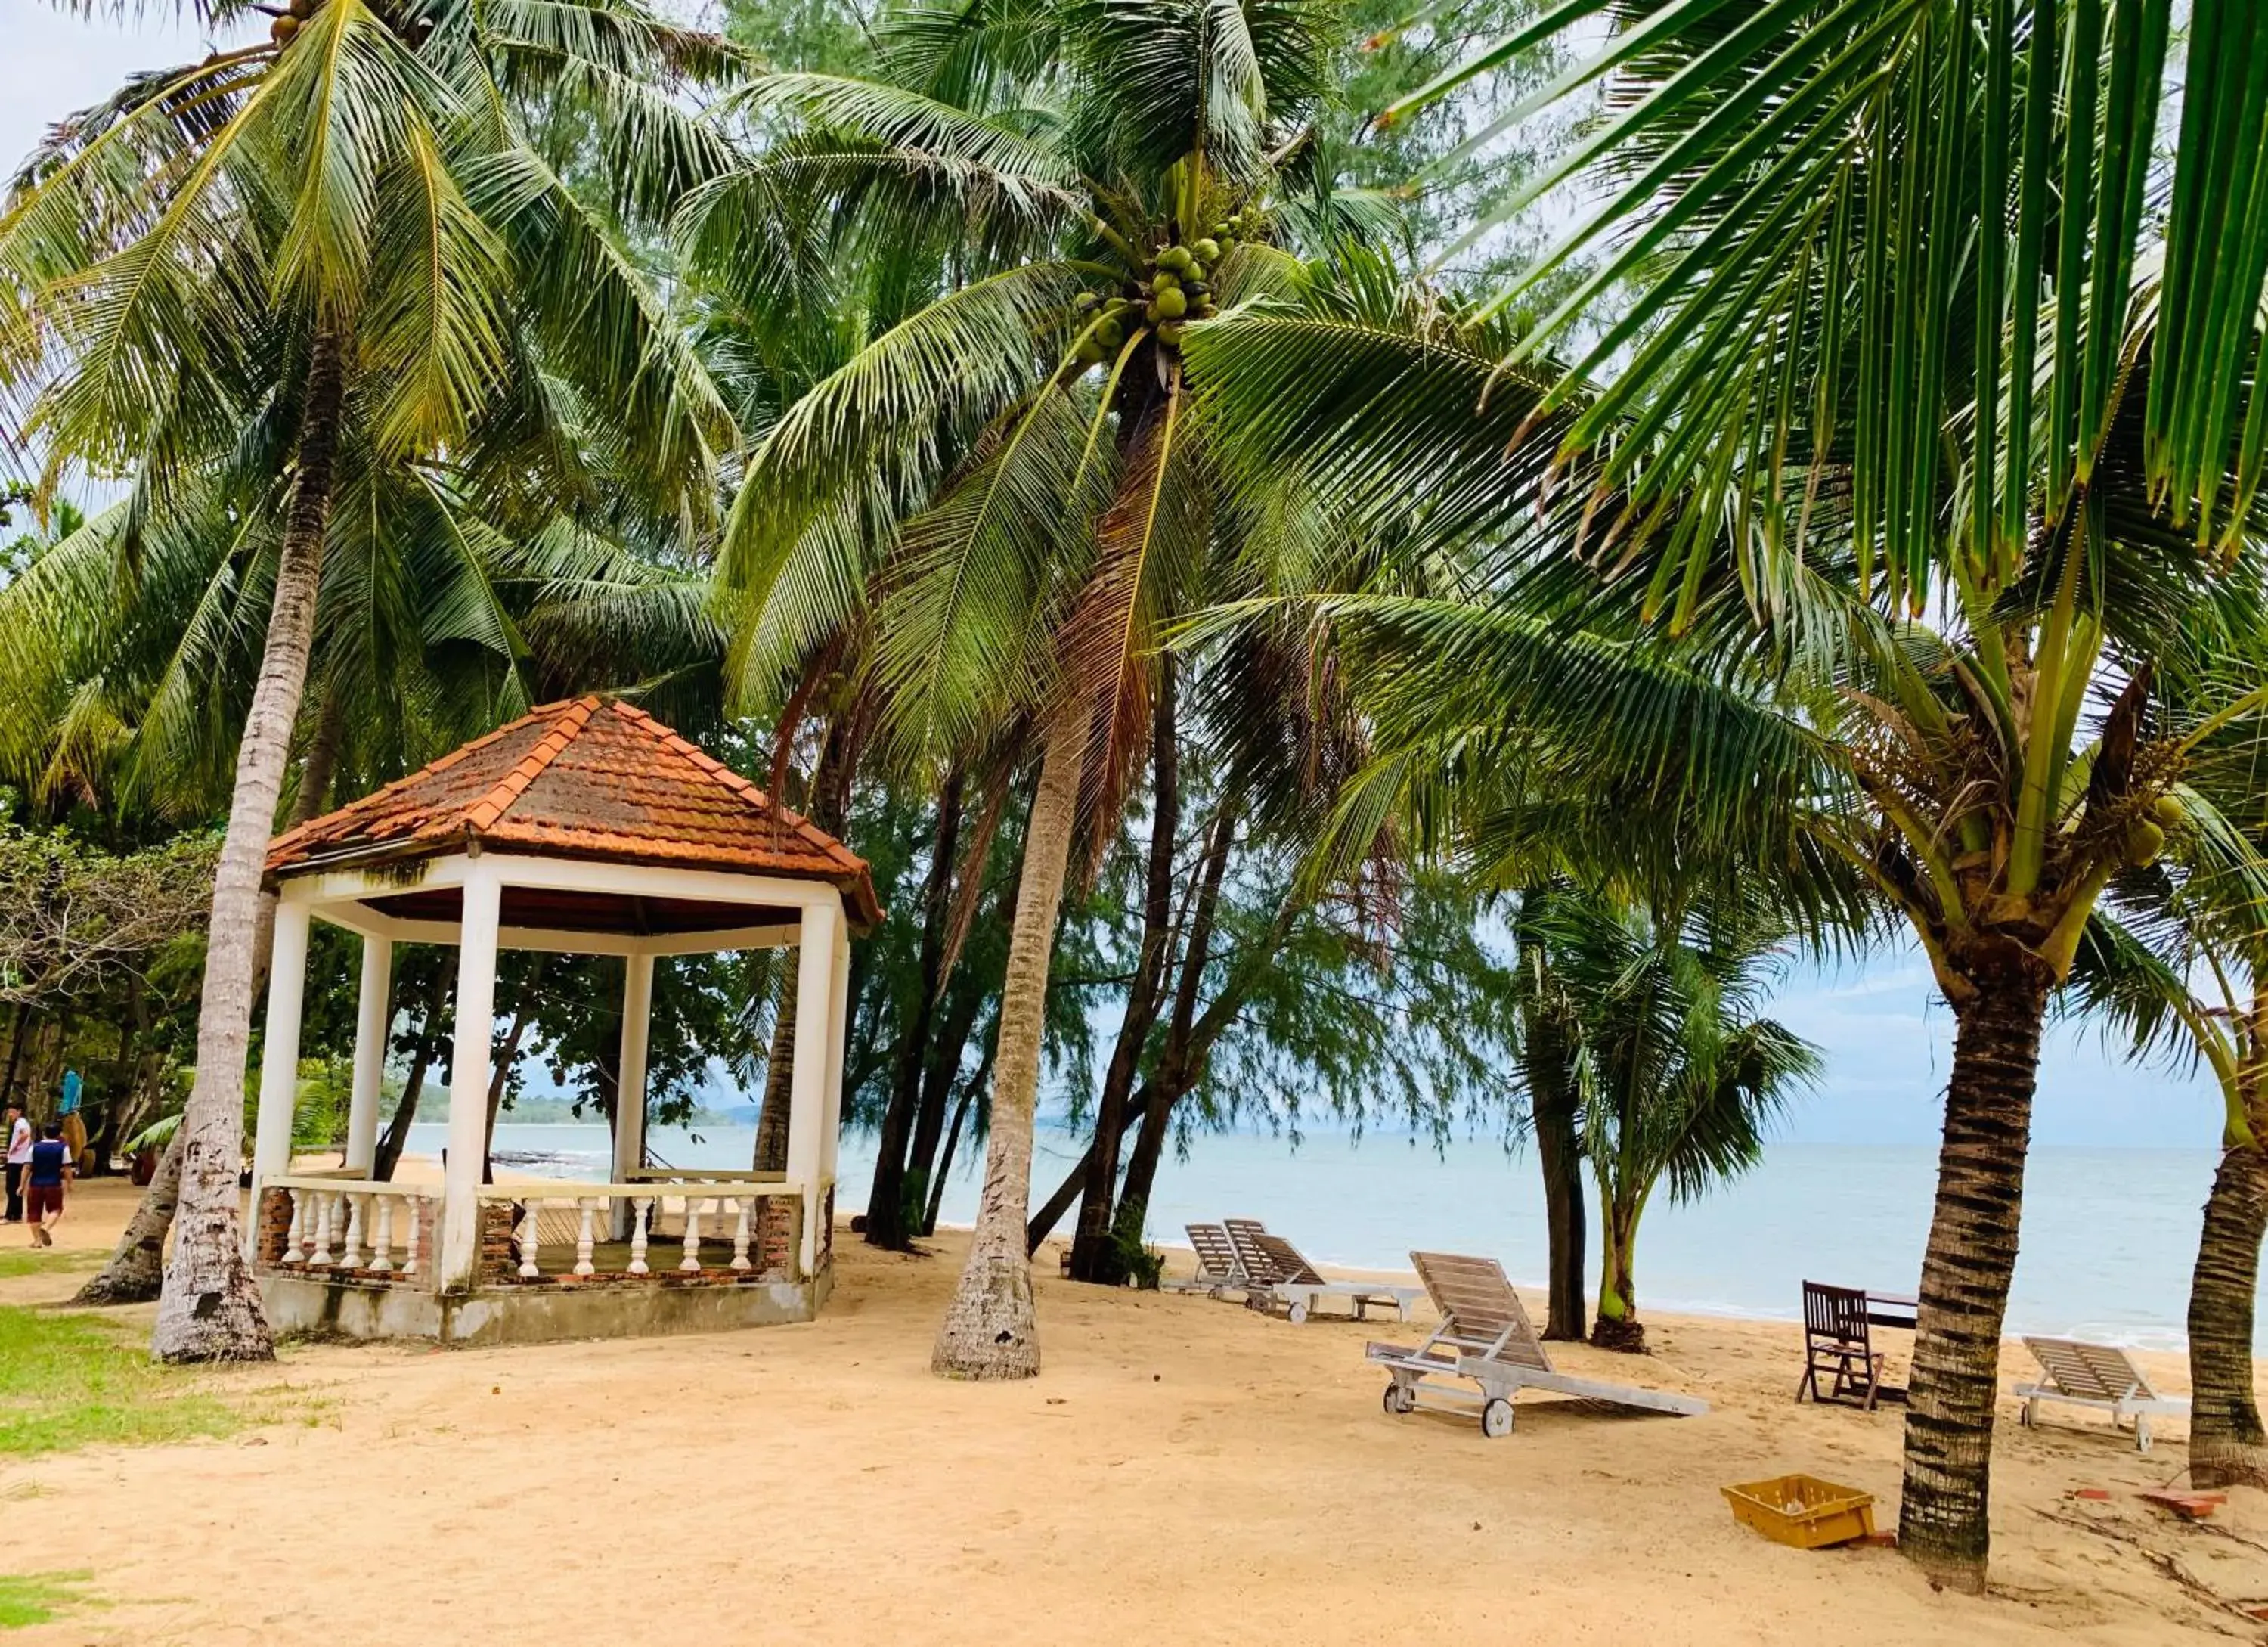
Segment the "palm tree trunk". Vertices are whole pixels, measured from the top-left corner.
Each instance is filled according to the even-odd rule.
[[[74,1304],[101,1305],[144,1303],[158,1296],[164,1280],[163,1257],[166,1237],[173,1221],[180,1181],[185,1132],[177,1130],[160,1156],[157,1171],[107,1262],[71,1299]]]
[[[886,1248],[903,1248],[917,1217],[922,1185],[915,1185],[914,1206],[908,1206],[907,1154],[921,1097],[922,1081],[937,994],[941,987],[944,949],[964,782],[957,767],[948,777],[939,794],[929,867],[923,892],[923,922],[915,1000],[895,1051],[890,1097],[880,1130],[875,1173],[869,1198],[865,1237],[869,1244]]]
[[[2264,1232],[2268,1232],[2268,1155],[2257,1145],[2231,1144],[2224,1150],[2205,1208],[2187,1318],[2192,1397],[2189,1460],[2193,1483],[2199,1488],[2268,1487],[2268,1430],[2264,1430],[2253,1389],[2252,1343],[2260,1253]]]
[[[783,980],[775,1017],[775,1027],[767,1059],[765,1081],[753,1149],[752,1169],[758,1171],[783,1171],[786,1166],[792,1079],[792,1063],[796,1022],[796,967],[791,964],[782,967]],[[797,952],[782,950],[783,957]]]
[[[1211,942],[1226,861],[1234,839],[1238,809],[1225,799],[1212,820],[1198,871],[1199,880],[1165,1041],[1143,1110],[1142,1125],[1120,1191],[1122,1201],[1149,1205],[1174,1104],[1200,1082],[1213,1038],[1236,1007],[1239,989],[1234,984],[1210,1006],[1201,1025],[1196,1009],[1211,955]],[[1273,928],[1279,942],[1292,904],[1288,896]]]
[[[942,1376],[983,1379],[1036,1377],[1040,1355],[1025,1240],[1035,1099],[1044,1029],[1044,1008],[1057,918],[1074,830],[1087,729],[1083,713],[1059,709],[1049,730],[1040,779],[1030,815],[999,1010],[985,1178],[968,1259],[933,1348],[932,1370]]]
[[[1087,1156],[1070,1273],[1073,1280],[1114,1286],[1126,1279],[1115,1230],[1113,1200],[1117,1189],[1121,1143],[1140,1061],[1164,1001],[1173,921],[1174,854],[1179,823],[1178,756],[1174,668],[1169,657],[1161,667],[1153,720],[1153,804],[1145,883],[1144,925],[1138,961],[1097,1110],[1093,1142]]]
[[[1646,1351],[1643,1323],[1638,1318],[1633,1271],[1638,1204],[1602,1192],[1602,1274],[1597,1316],[1591,1340],[1597,1347],[1638,1355]]]
[[[1585,1279],[1587,1234],[1584,1185],[1572,1092],[1549,1099],[1540,1091],[1531,1100],[1546,1206],[1549,1280],[1546,1340],[1580,1342],[1587,1330]]]
[[[287,506],[261,665],[239,746],[230,815],[216,874],[201,1001],[196,1075],[182,1125],[181,1188],[173,1252],[161,1295],[151,1348],[164,1361],[272,1360],[273,1344],[241,1244],[242,1109],[264,858],[284,779],[313,636],[318,587],[333,490],[343,395],[344,351],[337,332],[324,326],[311,343],[292,491]]]
[[[1957,1023],[1935,1205],[1920,1281],[1918,1319],[1905,1431],[1899,1547],[1938,1584],[1977,1594],[1984,1590],[1989,1549],[1989,1487],[2000,1337],[2017,1248],[2024,1168],[2048,984],[2020,960],[1976,980],[1976,995],[1956,1007]]]

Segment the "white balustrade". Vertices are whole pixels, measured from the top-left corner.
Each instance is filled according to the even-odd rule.
[[[628,1274],[642,1275],[649,1274],[646,1259],[649,1221],[653,1200],[651,1197],[635,1198],[630,1253]]]
[[[579,1276],[588,1276],[594,1274],[593,1253],[595,1214],[606,1204],[600,1198],[585,1198],[578,1202],[579,1215],[575,1274]]]
[[[388,1195],[372,1198],[375,1202],[377,1218],[372,1255],[370,1268],[373,1274],[386,1274],[394,1270],[391,1255],[394,1198]]]
[[[289,1198],[291,1215],[284,1249],[281,1261],[287,1265],[303,1264],[306,1256],[302,1249],[304,1232],[305,1209],[302,1194],[295,1189],[284,1192]]]
[[[736,1272],[745,1272],[752,1267],[748,1254],[750,1237],[750,1203],[745,1197],[739,1200],[733,1230],[733,1248],[730,1267]]]
[[[505,1277],[526,1281],[651,1276],[652,1244],[657,1238],[673,1240],[680,1251],[673,1273],[690,1276],[706,1272],[747,1275],[758,1268],[761,1201],[795,1193],[779,1181],[725,1177],[715,1182],[666,1183],[644,1181],[603,1185],[563,1184],[556,1190],[531,1184],[482,1186],[482,1201],[510,1205],[514,1250]],[[620,1227],[614,1209],[625,1202],[629,1208],[627,1249],[608,1244],[608,1232]]]
[[[680,1272],[696,1273],[702,1268],[699,1254],[700,1235],[700,1222],[703,1210],[712,1203],[704,1200],[688,1197],[684,1201],[684,1215],[683,1257],[679,1266]]]
[[[417,1271],[422,1226],[429,1204],[438,1202],[438,1192],[417,1187],[364,1181],[285,1179],[269,1185],[288,1198],[290,1215],[278,1265],[309,1272],[315,1269],[355,1272],[370,1278],[391,1281],[413,1277]],[[404,1251],[398,1265],[394,1252],[399,1237]]]

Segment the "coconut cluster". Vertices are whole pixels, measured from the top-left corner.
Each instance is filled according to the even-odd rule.
[[[1207,276],[1239,238],[1246,238],[1256,225],[1244,212],[1213,225],[1208,233],[1188,242],[1170,242],[1157,248],[1145,274],[1129,280],[1118,292],[1108,295],[1082,293],[1075,305],[1081,314],[1100,311],[1100,319],[1079,347],[1076,358],[1084,366],[1093,366],[1116,355],[1134,327],[1147,326],[1162,345],[1178,346],[1188,321],[1208,318],[1218,312]]]
[[[271,39],[279,46],[288,45],[302,26],[320,6],[322,0],[291,0],[287,11],[275,18],[270,26]]]
[[[2179,799],[2170,794],[2161,794],[2154,801],[2148,812],[2130,821],[2124,843],[2126,863],[2133,868],[2146,868],[2155,861],[2165,847],[2169,830],[2181,828],[2187,821],[2187,810]]]

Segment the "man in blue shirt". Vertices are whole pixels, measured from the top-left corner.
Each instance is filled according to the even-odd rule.
[[[26,1177],[26,1209],[35,1247],[52,1247],[52,1230],[63,1213],[64,1185],[71,1171],[70,1152],[61,1137],[61,1123],[51,1121],[45,1125],[42,1137],[32,1148]]]

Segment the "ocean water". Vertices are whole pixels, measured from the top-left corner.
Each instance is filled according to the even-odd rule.
[[[1509,1156],[1495,1140],[1458,1141],[1438,1153],[1430,1142],[1391,1134],[1316,1132],[1300,1142],[1250,1132],[1199,1137],[1188,1158],[1163,1163],[1147,1230],[1152,1240],[1180,1243],[1184,1222],[1258,1216],[1321,1263],[1403,1269],[1412,1247],[1497,1255],[1517,1281],[1542,1282],[1546,1226],[1533,1154]],[[1804,1278],[1909,1294],[1916,1289],[1934,1185],[1935,1151],[1919,1148],[1779,1143],[1751,1174],[1690,1206],[1656,1202],[1641,1227],[1636,1271],[1641,1309],[1796,1319]],[[2201,1213],[2215,1163],[2210,1150],[2035,1147],[2029,1161],[2021,1245],[2007,1319],[2009,1332],[2080,1335],[2146,1348],[2178,1349]],[[601,1126],[504,1123],[497,1127],[497,1149],[516,1171],[601,1179],[608,1166],[608,1134]],[[648,1144],[655,1158],[680,1167],[746,1167],[753,1152],[751,1127],[655,1128]],[[1085,1138],[1043,1124],[1035,1156],[1035,1198],[1050,1191],[1083,1150]],[[838,1208],[862,1208],[874,1153],[872,1138],[845,1136],[840,1150]],[[965,1151],[946,1187],[942,1220],[964,1224],[975,1216],[979,1155]],[[443,1124],[414,1126],[409,1149],[435,1154],[446,1140]]]

